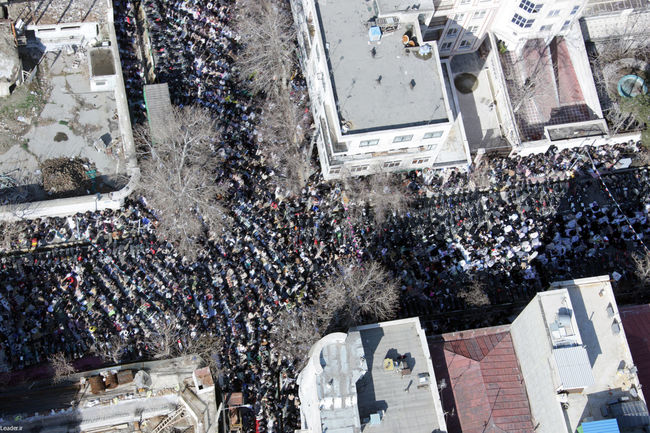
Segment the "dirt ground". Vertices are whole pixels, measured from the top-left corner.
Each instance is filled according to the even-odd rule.
[[[17,143],[23,143],[23,137],[34,122],[37,122],[41,112],[49,95],[49,89],[39,79],[35,79],[30,85],[18,87],[15,92],[5,98],[0,98],[0,154],[4,154],[11,147]]]

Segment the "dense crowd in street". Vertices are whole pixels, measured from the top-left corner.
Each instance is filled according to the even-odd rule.
[[[145,0],[160,80],[169,82],[173,100],[178,105],[196,103],[209,107],[228,129],[222,144],[226,158],[218,176],[229,181],[227,206],[235,223],[231,229],[201,244],[197,261],[184,260],[165,239],[157,239],[155,210],[147,209],[146,198],[133,197],[120,211],[106,211],[20,223],[20,232],[0,260],[0,362],[12,371],[45,362],[50,354],[62,352],[75,359],[94,351],[107,357],[122,345],[121,361],[151,357],[153,340],[160,329],[170,325],[184,331],[176,343],[181,351],[190,338],[211,334],[223,342],[214,348],[224,390],[243,391],[261,432],[293,431],[299,425],[295,382],[281,379],[295,377],[294,360],[280,360],[273,354],[270,334],[278,312],[316,301],[316,289],[344,258],[381,261],[402,287],[400,316],[428,315],[471,307],[458,293],[472,281],[482,281],[491,304],[526,300],[553,280],[607,273],[623,279],[631,277],[630,255],[643,249],[648,237],[649,171],[643,167],[616,171],[615,163],[640,152],[637,143],[549,152],[527,157],[486,159],[479,168],[483,178],[479,187],[476,174],[453,170],[401,173],[405,193],[413,197],[412,209],[376,226],[370,210],[362,220],[349,219],[340,185],[314,174],[298,197],[277,196],[268,169],[255,157],[253,103],[235,82],[230,70],[235,42],[228,28],[228,4],[220,1]],[[126,23],[118,33],[125,77],[136,121],[142,116],[141,95],[143,76],[137,49],[135,2],[116,1],[116,22]],[[439,324],[442,332],[458,324]]]

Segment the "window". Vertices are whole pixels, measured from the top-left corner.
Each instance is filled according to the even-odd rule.
[[[461,49],[466,49],[470,47],[471,46],[471,42],[465,39],[461,41],[460,46]]]
[[[371,140],[364,140],[360,142],[360,147],[367,147],[376,145],[380,142],[379,141],[378,139],[373,139]]]
[[[452,43],[450,42],[445,42],[441,45],[440,50],[443,51],[447,51],[451,49]]]
[[[438,138],[442,136],[443,132],[441,131],[435,131],[433,132],[428,132],[424,134],[423,139],[425,139]]]
[[[544,32],[546,31],[550,31],[552,29],[552,25],[543,25],[540,27],[540,31]]]
[[[332,174],[339,174],[341,170],[341,168],[332,168],[329,173]]]
[[[411,133],[410,135],[406,135],[398,136],[394,138],[393,143],[408,142],[409,140],[410,142],[413,137],[413,136]]]
[[[359,172],[364,171],[368,169],[368,165],[365,165],[361,166],[355,166],[351,167],[350,171],[354,173],[355,172]]]
[[[396,167],[400,166],[401,162],[402,161],[387,161],[389,162],[385,162],[383,166],[386,168],[389,168]]]
[[[471,3],[471,0],[461,0],[460,5],[466,5]]]
[[[458,28],[454,28],[456,27],[452,28],[449,28],[447,32],[446,37],[451,37],[455,36],[458,32]]]
[[[487,12],[487,10],[481,10],[474,13],[472,18],[475,19],[480,19],[484,18]]]
[[[560,11],[560,10],[555,9],[557,10],[553,10],[549,11],[549,12],[547,16],[550,17],[555,17],[559,15]]]
[[[539,12],[543,5],[541,4],[535,4],[528,0],[522,0],[519,6],[519,8],[520,8],[529,13],[535,13]]]
[[[422,164],[428,162],[429,158],[424,158],[422,159],[414,159],[412,162],[412,164],[416,165],[417,164]]]
[[[516,24],[517,25],[522,28],[530,28],[534,22],[534,19],[526,19],[518,14],[514,14],[514,16],[511,21],[511,22]]]
[[[476,34],[479,28],[479,26],[470,26],[469,28],[468,26],[467,32],[474,34]]]
[[[565,21],[561,29],[561,31],[563,31],[569,28],[569,27],[571,23],[570,19],[569,21]]]
[[[569,13],[572,15],[576,14],[580,8],[579,4],[578,6],[574,6],[571,12]]]
[[[454,17],[454,21],[459,22],[460,22],[464,19],[465,15],[466,14],[462,13],[460,14],[456,14]]]

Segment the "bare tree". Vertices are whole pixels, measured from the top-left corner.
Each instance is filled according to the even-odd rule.
[[[632,256],[633,274],[642,285],[643,287],[647,286],[650,281],[650,255],[646,253],[640,253]]]
[[[375,223],[379,225],[383,223],[393,214],[402,214],[407,211],[412,201],[412,197],[401,181],[399,175],[386,172],[382,172],[363,178],[350,176],[348,172],[341,181],[348,206],[348,212],[355,219],[362,219],[364,211],[368,206],[372,209]]]
[[[17,239],[21,232],[20,226],[15,222],[0,222],[0,250],[6,251],[11,250],[13,245]]]
[[[291,13],[286,2],[275,0],[238,0],[234,16],[235,28],[243,46],[235,61],[241,77],[245,79],[250,79],[249,86],[253,93],[261,93],[272,94],[288,89],[292,71],[295,64],[295,56],[294,52],[296,36]]]
[[[210,368],[214,375],[219,375],[222,368],[218,363],[215,355],[224,342],[223,338],[209,333],[204,333],[193,336],[189,332],[184,332],[181,337],[182,341],[184,342],[182,352],[183,355],[198,355]]]
[[[618,21],[617,25],[610,29],[609,36],[605,39],[595,41],[596,50],[591,53],[593,58],[598,61],[601,65],[605,65],[621,59],[630,58],[636,58],[647,61],[650,54],[650,43],[646,37],[644,37],[650,24],[650,15],[646,12],[632,13]]]
[[[274,318],[271,333],[270,342],[272,350],[281,358],[300,363],[306,361],[308,353],[312,345],[322,337],[324,329],[320,320],[314,309],[310,308],[302,308],[304,309],[283,310]]]
[[[478,164],[472,170],[469,174],[469,188],[473,190],[484,190],[490,187],[490,176],[489,169],[490,165],[489,161],[489,157],[484,156]]]
[[[193,259],[198,253],[197,242],[205,231],[213,234],[222,232],[229,224],[226,209],[219,198],[225,191],[225,186],[216,182],[216,169],[219,163],[215,146],[219,141],[220,135],[216,129],[214,121],[207,110],[194,106],[181,109],[175,108],[165,124],[154,132],[142,127],[138,132],[146,152],[142,155],[141,168],[141,190],[149,206],[155,210],[159,223],[158,229],[159,236],[172,242],[182,254]]]
[[[310,118],[305,113],[299,96],[307,97],[302,92],[294,96],[295,102],[287,91],[282,91],[275,96],[268,98],[265,102],[260,126],[260,130],[263,142],[258,149],[265,162],[277,173],[274,177],[275,183],[291,194],[299,192],[306,184],[309,173],[311,152],[304,146],[308,123]]]
[[[462,290],[458,293],[459,297],[465,301],[469,306],[474,307],[478,307],[488,305],[490,304],[489,298],[485,292],[485,287],[483,283],[477,280],[473,280],[468,288]]]
[[[167,359],[177,355],[180,349],[178,343],[181,334],[180,330],[180,326],[175,318],[166,318],[160,321],[160,326],[148,336],[146,343],[148,349],[154,358]]]
[[[547,54],[547,46],[542,40],[538,40],[535,45],[531,49],[537,51],[538,56],[538,61],[529,69],[525,59],[529,56],[517,56],[513,52],[508,52],[504,54],[508,59],[504,64],[504,74],[505,78],[508,83],[508,93],[510,98],[514,113],[516,113],[521,109],[525,102],[533,98],[541,92],[547,91],[547,87],[543,85],[545,81],[542,76],[549,68],[556,68],[552,63],[551,56]]]
[[[399,286],[377,262],[358,264],[350,259],[339,264],[334,275],[321,286],[317,309],[318,317],[329,331],[337,329],[345,330],[350,327],[365,321],[373,322],[391,319],[397,311],[399,303]]]
[[[127,342],[122,339],[119,335],[113,335],[101,348],[98,353],[102,358],[110,361],[115,364],[119,364],[122,360],[124,356],[126,347],[128,346]]]
[[[49,357],[49,361],[53,369],[54,373],[53,382],[58,383],[64,381],[67,377],[76,372],[76,370],[72,364],[67,360],[64,353],[60,352],[54,354]]]

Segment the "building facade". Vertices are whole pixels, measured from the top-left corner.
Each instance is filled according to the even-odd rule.
[[[385,0],[372,3],[338,1],[292,0],[292,8],[298,29],[301,65],[308,84],[313,114],[319,133],[317,143],[324,178],[329,179],[348,174],[361,175],[384,171],[407,170],[438,166],[466,166],[469,161],[469,152],[461,125],[462,119],[451,111],[448,79],[441,66],[437,45],[423,43],[420,23],[429,21],[433,15],[433,2],[421,2],[418,9],[397,0]]]

